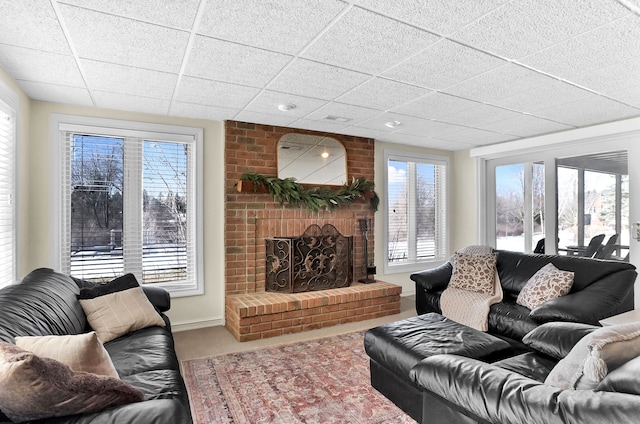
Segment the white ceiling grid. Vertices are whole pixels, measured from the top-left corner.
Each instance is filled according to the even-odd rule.
[[[446,150],[457,150],[640,116],[640,0],[495,0],[473,1],[427,0],[149,0],[0,0],[0,65],[32,99],[202,119],[235,120],[341,133]],[[297,105],[284,113],[276,106],[285,103]],[[393,128],[384,125],[392,120],[401,122]]]

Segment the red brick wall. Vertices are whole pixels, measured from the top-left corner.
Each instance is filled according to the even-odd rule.
[[[279,205],[270,194],[238,193],[235,185],[243,173],[258,173],[267,176],[277,176],[277,160],[276,156],[278,140],[287,133],[298,133],[333,137],[344,145],[347,153],[347,178],[362,177],[374,181],[374,143],[373,139],[232,121],[225,121],[225,258],[226,262],[225,285],[226,295],[265,292],[265,238],[277,236],[298,236],[308,225],[331,223],[344,235],[353,235],[355,247],[355,279],[363,278],[363,248],[356,221],[361,218],[370,219],[374,228],[374,214],[367,200],[360,200],[349,206],[329,212],[308,212],[302,208],[291,208]],[[369,232],[369,263],[373,262],[374,241],[372,227]]]

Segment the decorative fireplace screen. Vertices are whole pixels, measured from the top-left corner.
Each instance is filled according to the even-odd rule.
[[[322,290],[350,286],[353,278],[353,236],[343,236],[333,225],[325,224],[322,228],[317,225],[313,225],[307,228],[301,237],[283,237],[266,239],[266,290],[271,291],[295,293],[300,292]]]

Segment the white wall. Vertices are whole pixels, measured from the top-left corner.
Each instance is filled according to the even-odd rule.
[[[31,101],[30,116],[30,134],[27,140],[27,147],[21,146],[28,169],[28,178],[20,184],[21,198],[26,198],[26,202],[20,206],[20,218],[28,227],[28,231],[22,231],[21,225],[20,244],[26,248],[20,251],[20,270],[21,276],[38,267],[54,267],[51,261],[50,194],[50,145],[49,122],[50,114],[55,113],[196,127],[204,129],[204,281],[205,295],[172,299],[172,307],[168,314],[176,330],[223,324],[224,315],[224,249],[223,240],[224,218],[224,124],[218,121],[197,120],[59,104],[35,101]]]

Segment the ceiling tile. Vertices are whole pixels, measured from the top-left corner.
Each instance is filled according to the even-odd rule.
[[[480,103],[466,99],[445,94],[438,92],[432,92],[415,100],[411,101],[391,110],[391,112],[417,117],[430,118],[437,118],[458,112],[478,106]]]
[[[63,55],[55,53],[38,51],[24,48],[6,45],[0,45],[0,66],[15,79],[53,84],[58,85],[84,87],[84,81],[75,61],[72,56]]]
[[[116,93],[100,91],[92,91],[91,94],[95,101],[97,107],[110,109],[132,111],[163,115],[167,114],[169,107],[169,100],[160,99]]]
[[[341,123],[337,123],[326,121],[321,121],[305,119],[300,119],[295,121],[292,125],[293,127],[303,129],[315,131],[330,132],[334,132],[339,133],[348,125]]]
[[[453,132],[437,136],[438,139],[464,143],[470,143],[480,145],[502,142],[516,139],[519,137],[471,128],[463,128],[463,129]]]
[[[311,1],[304,0],[217,0],[208,2],[200,24],[199,33],[224,40],[289,54],[296,54],[333,20],[347,4],[336,0]]]
[[[448,40],[443,40],[384,73],[383,76],[392,79],[433,89],[442,89],[504,64],[504,61],[478,51]]]
[[[244,108],[248,111],[277,115],[282,114],[297,118],[303,117],[319,108],[327,103],[327,101],[300,96],[270,91],[263,91],[249,104]],[[288,111],[279,111],[277,106],[281,104],[292,104],[297,107]]]
[[[138,1],[124,0],[57,0],[61,3],[65,3],[120,16],[166,26],[188,30],[192,28],[199,2],[199,0],[146,0],[142,2]]]
[[[290,56],[201,36],[197,36],[188,63],[185,70],[185,74],[202,78],[262,88],[291,60]]]
[[[320,120],[327,116],[339,117],[349,119],[345,124],[353,125],[373,117],[381,113],[379,110],[356,106],[335,102],[330,102],[313,112],[305,116],[305,119]]]
[[[197,104],[187,103],[174,101],[171,105],[170,110],[170,114],[183,117],[198,119],[225,120],[233,119],[238,110],[219,107],[208,106]]]
[[[439,37],[374,13],[354,7],[339,21],[331,27],[302,54],[302,57],[337,66],[372,74],[379,74],[404,59],[438,41]]]
[[[387,110],[393,108],[424,95],[430,92],[430,90],[402,83],[381,78],[374,78],[338,97],[336,100],[342,103],[382,110]]]
[[[177,75],[168,73],[137,68],[89,60],[81,60],[81,64],[89,89],[165,99],[171,99],[177,80]]]
[[[241,111],[232,119],[243,122],[259,123],[267,125],[284,126],[289,126],[299,118],[288,115],[275,115],[256,112],[245,111]]]
[[[400,115],[393,113],[385,113],[358,124],[355,126],[387,132],[396,132],[406,134],[420,135],[429,138],[435,137],[439,135],[456,131],[464,127],[452,124],[413,117],[404,115]],[[401,122],[398,126],[389,128],[384,124],[394,121]]]
[[[640,109],[634,108],[612,100],[596,95],[591,96],[572,102],[549,108],[534,111],[535,115],[571,125],[580,127],[613,121],[640,115]]]
[[[614,1],[590,0],[582,0],[577,4],[575,0],[522,0],[508,3],[483,17],[454,35],[453,38],[462,42],[511,59],[517,59],[552,45],[629,14],[629,10]]]
[[[73,39],[74,45],[80,57],[130,66],[175,73],[180,71],[181,65],[189,34],[185,32],[158,26],[66,5],[60,5],[62,16]]]
[[[467,126],[476,127],[480,125],[515,117],[519,116],[520,113],[489,105],[481,104],[477,104],[473,107],[456,113],[445,115],[440,117],[439,120],[445,122]]]
[[[551,83],[554,80],[544,75],[514,64],[510,63],[470,79],[447,89],[447,93],[483,102],[493,102],[526,91],[531,91],[538,87]]]
[[[417,26],[443,35],[447,35],[470,23],[504,3],[509,3],[505,0],[462,1],[440,0],[360,0],[357,5],[368,8]]]
[[[588,91],[564,82],[555,80],[550,80],[548,84],[543,84],[507,97],[491,101],[494,104],[506,108],[529,113],[539,109],[548,108],[591,96],[593,94]]]
[[[640,57],[639,56],[629,60],[621,62],[592,71],[589,71],[575,78],[576,82],[585,87],[605,94],[619,100],[623,101],[637,98],[632,94],[640,88]],[[637,106],[637,101],[632,103]],[[632,95],[627,97],[627,93]]]
[[[241,109],[245,106],[259,93],[260,89],[251,87],[242,86],[197,78],[185,76],[181,80],[175,98],[176,101],[207,106],[213,106],[237,110]]]
[[[28,81],[22,81],[18,80],[19,85],[32,100],[88,106],[93,106],[93,102],[87,89],[83,88],[58,85],[47,83]]]
[[[521,62],[534,68],[569,80],[591,70],[599,69],[612,64],[630,59],[638,55],[640,51],[640,16],[632,14],[625,17],[581,35],[555,45],[549,48],[523,58]]]
[[[631,86],[621,90],[608,92],[607,94],[613,99],[637,108],[640,108],[640,81],[638,81],[638,84],[632,87]]]
[[[33,0],[25,0],[17,1],[5,0],[0,3],[0,43],[65,54],[72,54],[66,38],[58,21],[54,10],[49,1]]]
[[[573,126],[563,124],[529,115],[517,114],[516,115],[502,120],[481,124],[475,127],[480,129],[517,136],[525,137],[550,133],[573,129]]]
[[[368,75],[306,60],[298,59],[285,69],[268,87],[270,90],[290,93],[308,97],[330,100],[333,100],[371,77]]]
[[[466,143],[462,143],[451,141],[432,138],[426,139],[424,137],[398,133],[391,134],[392,140],[394,142],[421,147],[425,147],[426,143],[429,148],[446,150],[449,151],[453,151],[474,148],[477,144]]]

